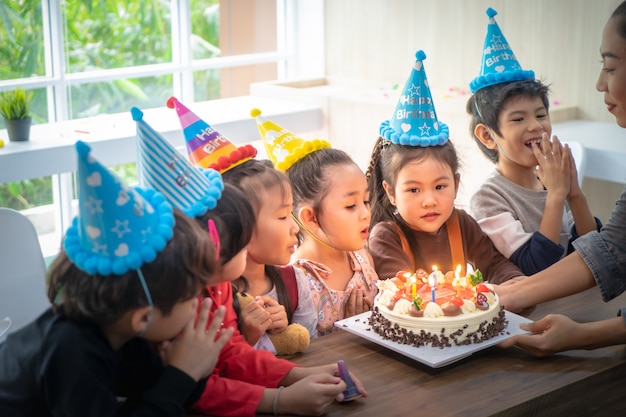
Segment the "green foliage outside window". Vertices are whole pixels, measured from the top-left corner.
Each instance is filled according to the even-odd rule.
[[[171,19],[170,1],[157,0],[64,0],[63,6],[66,73],[77,73],[96,70],[123,68],[131,66],[172,62]],[[45,75],[45,63],[41,0],[0,1],[0,80]],[[152,77],[131,78],[82,84],[70,87],[68,93],[70,118],[82,118],[104,113],[117,113],[126,111],[133,106],[143,108],[162,107],[173,92],[172,74]],[[191,0],[192,42],[192,57],[198,59],[219,56],[219,0]],[[50,177],[0,185],[0,207],[26,208],[53,202]],[[200,71],[195,78],[198,100],[219,98],[219,71]],[[47,89],[36,89],[30,110],[35,123],[47,123]],[[134,163],[119,168],[131,183],[136,182]],[[0,117],[0,129],[6,128]]]

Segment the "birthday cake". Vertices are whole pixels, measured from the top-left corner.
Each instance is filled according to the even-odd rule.
[[[479,343],[504,333],[507,323],[497,295],[489,284],[483,282],[480,271],[471,272],[464,276],[459,276],[460,267],[455,271],[444,274],[440,271],[433,271],[432,275],[421,269],[415,273],[399,272],[394,278],[377,281],[379,291],[375,299],[370,321],[371,329],[385,339],[418,347],[427,345],[441,348]]]

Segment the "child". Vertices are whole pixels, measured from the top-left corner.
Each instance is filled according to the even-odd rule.
[[[242,336],[238,330],[222,350],[214,371],[207,382],[205,391],[193,407],[195,411],[212,415],[229,416],[252,416],[258,413],[319,414],[346,388],[337,377],[337,364],[311,368],[300,368],[296,364],[276,357],[268,350],[255,350]],[[199,222],[206,224],[211,220],[215,224],[220,243],[220,267],[216,278],[220,283],[207,287],[206,295],[213,300],[214,305],[225,306],[227,310],[223,320],[223,327],[237,329],[239,320],[233,306],[233,294],[231,281],[240,277],[246,267],[246,248],[249,244],[255,224],[253,210],[245,194],[230,184],[225,184],[223,193],[215,208],[207,212]],[[319,392],[320,396],[312,396],[311,392]]]
[[[423,65],[424,53],[418,50],[416,63],[406,84],[392,121],[385,121],[381,126],[381,134],[374,148],[367,174],[372,202],[372,218],[374,226],[369,241],[369,248],[373,256],[379,277],[385,279],[393,277],[400,271],[416,271],[419,267],[428,270],[433,266],[444,272],[454,270],[460,265],[463,275],[467,263],[480,270],[488,281],[497,283],[522,275],[520,270],[498,252],[491,241],[481,230],[478,224],[465,212],[454,207],[454,200],[459,186],[458,159],[453,145],[448,139],[448,127],[437,120]]]
[[[366,179],[362,171],[344,151],[330,148],[330,142],[317,139],[306,141],[262,117],[259,109],[254,109],[251,115],[257,119],[257,124],[268,154],[277,169],[285,170],[291,184],[294,196],[293,217],[300,227],[300,244],[293,256],[294,264],[306,274],[313,298],[317,315],[317,331],[320,336],[340,330],[333,325],[338,320],[371,310],[377,289],[376,284],[377,278],[370,255],[364,249],[368,236],[370,221],[369,198]]]
[[[66,234],[62,250],[50,268],[48,296],[53,306],[30,324],[9,336],[0,347],[0,414],[4,416],[85,415],[183,415],[185,407],[197,399],[218,358],[219,352],[234,332],[225,328],[215,340],[225,309],[219,308],[208,327],[208,316],[212,301],[203,302],[195,324],[199,290],[212,279],[214,264],[214,249],[207,235],[192,221],[165,202],[162,195],[151,190],[129,189],[122,181],[92,158],[87,144],[79,142],[75,145],[79,155],[78,172],[79,214]],[[170,340],[162,362],[151,347],[151,342]]]
[[[626,235],[626,189],[624,189],[618,199],[615,207],[606,225],[599,232],[591,232],[572,242],[576,250],[565,258],[533,276],[512,285],[500,286],[496,289],[505,305],[515,311],[547,301],[580,292],[597,285],[600,289],[603,301],[607,302],[617,297],[625,291],[626,265],[626,247],[623,243]],[[626,343],[626,306],[622,306],[617,315],[603,320],[578,322],[559,314],[550,314],[535,322],[521,325],[528,333],[515,336],[504,342],[503,346],[518,345],[539,356],[575,349],[593,349]],[[602,66],[595,88],[603,94],[607,109],[615,118],[616,123],[622,128],[626,128],[626,96],[622,93],[626,87],[626,2],[621,2],[612,13],[603,30],[600,48]]]
[[[316,325],[317,321],[313,307],[310,290],[303,274],[292,266],[277,267],[288,264],[298,242],[296,236],[299,229],[291,216],[291,211],[293,202],[291,188],[285,175],[274,169],[268,161],[250,160],[223,173],[225,182],[233,184],[246,194],[254,209],[256,217],[256,223],[248,249],[248,258],[245,270],[241,278],[233,283],[236,291],[254,296],[256,301],[241,309],[241,330],[248,342],[258,348],[266,349],[276,353],[276,347],[272,344],[269,335],[284,331],[289,323],[297,323],[305,327],[311,338],[317,337]]]
[[[256,261],[246,263],[246,274],[235,283],[240,294],[235,299],[235,306],[240,318],[240,330],[248,342],[257,348],[269,350],[276,354],[289,354],[303,351],[307,348],[314,330],[315,318],[307,285],[299,285],[293,267],[278,268],[271,265],[287,264],[296,242],[296,225],[289,217],[291,205],[291,192],[284,175],[264,165],[258,165],[265,170],[256,172],[257,161],[244,157],[231,167],[227,164],[222,164],[220,169],[232,178],[236,170],[237,178],[254,177],[249,181],[235,181],[236,185],[245,188],[252,185],[253,190],[247,190],[256,211],[251,217],[257,219],[248,254]],[[199,217],[214,206],[220,190],[212,186],[210,179],[219,174],[212,168],[194,168],[166,141],[141,120],[141,111],[135,107],[132,111],[141,134],[139,144],[139,177],[143,184],[160,189],[174,204],[191,216]],[[205,123],[173,98],[167,103],[178,106],[184,113],[181,120],[192,124],[185,129],[187,134],[193,135],[188,146],[195,145],[194,157],[209,166],[220,167],[212,162],[214,155],[205,153],[208,148],[223,154],[231,146],[234,150],[230,155],[241,155],[240,151],[213,129],[211,139],[220,143],[218,147],[199,145],[198,139],[206,134],[194,131]],[[256,180],[267,183],[268,193],[254,193],[260,184]],[[286,211],[285,221],[276,221],[276,211]],[[238,301],[253,301],[248,295],[256,296],[255,301],[239,309]],[[277,239],[284,241],[283,250],[275,250],[274,244]],[[279,188],[284,192],[274,195],[272,191]],[[219,185],[223,186],[220,176]],[[205,229],[208,224],[203,221]]]
[[[309,154],[292,165],[286,172],[294,189],[294,216],[298,221],[302,232],[300,245],[294,254],[295,264],[306,273],[314,300],[318,319],[318,334],[323,335],[340,330],[333,324],[337,321],[372,309],[377,289],[376,283],[378,279],[371,256],[365,249],[369,233],[370,221],[369,193],[365,176],[361,170],[345,152],[335,149],[322,149]]]
[[[253,349],[242,337],[237,328],[237,315],[233,308],[233,295],[231,281],[239,277],[244,270],[247,249],[255,223],[254,212],[247,196],[231,185],[225,183],[219,199],[213,207],[196,216],[197,221],[207,229],[218,247],[219,264],[212,285],[206,287],[204,294],[213,301],[211,310],[217,311],[219,305],[226,308],[221,327],[235,329],[233,337],[224,346],[204,392],[192,407],[194,411],[217,416],[252,416],[258,413],[321,414],[334,399],[343,400],[342,392],[346,387],[338,376],[337,365],[333,364],[311,368],[302,368],[291,362],[276,357],[268,351]],[[180,181],[181,173],[188,173],[196,169],[180,158],[177,151],[161,136],[142,120],[141,111],[133,111],[133,118],[137,121],[141,168],[163,173],[155,186],[167,188],[179,186],[184,190],[196,189],[192,183],[198,179],[194,176],[181,175],[191,181]],[[206,204],[208,195],[214,195],[218,184],[214,183],[212,188],[198,195],[192,192],[181,192],[178,198],[174,198],[170,201],[177,206],[189,208]],[[185,121],[201,124],[200,120],[173,97],[171,102]],[[174,169],[163,171],[157,166],[159,159],[155,157],[160,152],[167,161],[181,163]],[[205,149],[220,149],[211,140],[231,146],[227,139],[218,134],[200,146]],[[232,168],[232,164],[223,164],[221,170],[226,171]],[[200,158],[206,162],[210,160],[212,155],[208,154]],[[361,384],[357,382],[360,392],[367,395]],[[212,173],[210,168],[205,174],[211,178]],[[192,134],[192,139],[203,135]]]
[[[548,87],[534,79],[533,72],[516,70],[501,71],[500,77],[489,82],[487,78],[494,70],[483,64],[482,74],[471,83],[473,95],[467,103],[467,112],[471,115],[470,131],[483,154],[495,164],[495,171],[471,198],[471,211],[483,230],[492,240],[500,252],[520,267],[526,275],[533,274],[549,266],[573,250],[571,242],[579,236],[601,227],[600,222],[592,216],[578,181],[575,163],[568,146],[563,146],[555,136],[550,143],[551,125],[548,112]],[[494,19],[496,12],[492,9],[487,9],[490,22],[485,44],[484,62],[507,52],[513,57],[512,50],[495,49],[491,39],[498,38],[507,43]],[[515,59],[502,61],[507,65],[519,65]]]

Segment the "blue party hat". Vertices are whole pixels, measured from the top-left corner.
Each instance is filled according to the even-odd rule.
[[[108,275],[113,274],[121,275],[130,270],[138,269],[142,264],[153,261],[173,235],[174,219],[172,207],[158,191],[130,187],[121,179],[92,157],[90,146],[80,141],[75,144],[78,155],[77,181],[78,187],[79,215],[75,217],[65,236],[63,244],[68,257],[78,268],[90,274]]]
[[[426,56],[421,49],[416,54],[416,61],[412,68],[411,73],[405,85],[391,120],[384,121],[380,127],[380,135],[385,139],[395,144],[425,147],[443,145],[449,140],[449,130],[447,125],[438,121],[423,63]]]
[[[497,13],[493,8],[487,8],[486,13],[489,18],[483,50],[480,75],[470,82],[470,91],[474,93],[478,90],[488,86],[512,81],[533,80],[536,78],[533,70],[523,70],[494,18]]]
[[[220,173],[213,169],[207,169],[195,167],[164,138],[143,120],[143,112],[134,106],[130,111],[137,125],[138,153],[138,174],[139,182],[142,187],[157,189],[175,207],[191,217],[199,217],[203,215],[209,210],[215,207],[220,197],[224,186]]]

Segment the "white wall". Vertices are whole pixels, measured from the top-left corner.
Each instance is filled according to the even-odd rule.
[[[470,81],[478,74],[487,23],[486,9],[492,6],[498,13],[496,20],[524,69],[532,69],[540,79],[551,85],[552,98],[564,104],[575,104],[582,109],[581,118],[612,122],[612,118],[605,110],[601,95],[595,91],[595,83],[600,67],[599,49],[602,29],[611,13],[621,0],[428,0],[326,0],[325,5],[326,73],[330,75],[345,76],[391,83],[404,83],[417,50],[422,48],[427,54],[427,72],[431,86],[442,88],[457,87],[467,89]]]
[[[498,13],[496,20],[524,69],[533,69],[537,76],[551,87],[551,110],[573,106],[578,108],[577,118],[615,122],[604,106],[602,94],[595,91],[595,83],[601,67],[599,49],[603,27],[620,0],[360,0],[325,0],[325,73],[331,77],[345,77],[374,81],[383,91],[398,83],[401,88],[407,78],[417,50],[423,49],[427,55],[425,65],[431,88],[442,91],[454,89],[457,96],[467,90],[469,82],[478,74],[487,24],[486,8],[493,7]],[[476,169],[488,170],[490,166],[477,156],[461,117],[465,100],[456,98],[458,109],[445,109],[457,115],[458,123],[440,118],[451,125],[451,135],[460,148],[466,170],[462,175],[463,188],[460,202],[463,207],[470,191],[483,174]],[[591,179],[585,179],[583,186],[593,212],[606,222],[624,185]],[[377,132],[371,128],[372,118],[380,118],[377,123],[390,116],[355,114],[351,120],[361,118],[373,137],[347,137],[349,129],[342,131],[339,137],[328,137],[333,142],[353,141],[355,147],[366,148]],[[354,111],[354,106],[329,109],[329,117],[339,119]],[[330,128],[329,135],[338,133]]]

